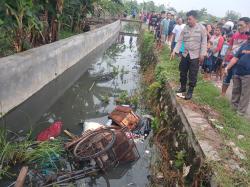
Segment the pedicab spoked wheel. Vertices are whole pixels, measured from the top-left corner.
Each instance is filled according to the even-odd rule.
[[[111,149],[116,139],[116,137],[115,132],[110,129],[100,128],[102,129],[100,129],[87,133],[87,135],[85,136],[78,142],[73,151],[74,156],[79,159],[82,160],[86,160],[93,159],[103,154],[109,150],[110,149]]]

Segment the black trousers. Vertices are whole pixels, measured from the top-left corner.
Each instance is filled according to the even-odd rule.
[[[190,57],[188,54],[185,58],[183,55],[181,61],[179,65],[180,75],[180,82],[182,87],[186,87],[187,83],[187,81],[189,78],[189,87],[194,88],[196,85],[198,72],[199,70],[199,58],[195,59],[190,59]],[[188,79],[187,78],[188,75]]]

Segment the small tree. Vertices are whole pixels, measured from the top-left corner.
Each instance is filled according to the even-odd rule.
[[[237,12],[232,10],[228,10],[226,13],[225,18],[227,19],[231,19],[233,21],[237,21],[240,17],[241,16],[240,13]]]
[[[16,52],[20,52],[26,49],[31,47],[32,45],[30,41],[31,32],[36,30],[36,31],[40,32],[41,30],[41,26],[39,20],[36,16],[34,11],[35,9],[34,5],[32,0],[21,0],[17,1],[13,0],[3,0],[2,3],[2,7],[0,15],[1,15],[2,19],[2,31],[5,32],[6,37],[7,37],[14,48]]]
[[[172,13],[177,14],[177,10],[173,7],[169,7],[165,10],[167,10],[167,12],[171,12]]]

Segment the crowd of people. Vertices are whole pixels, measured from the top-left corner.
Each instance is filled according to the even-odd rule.
[[[180,87],[176,92],[183,94],[185,99],[187,100],[191,99],[197,81],[197,77],[199,70],[204,74],[204,78],[214,81],[218,81],[221,80],[222,84],[221,96],[225,96],[232,79],[233,86],[231,103],[233,107],[238,113],[240,115],[245,115],[250,101],[250,36],[249,32],[250,28],[250,17],[242,17],[236,23],[229,19],[228,20],[222,19],[216,22],[207,24],[199,23],[198,19],[198,15],[196,11],[192,10],[186,14],[187,19],[185,25],[183,18],[179,17],[176,18],[174,14],[163,11],[158,14],[154,12],[150,14],[142,14],[141,18],[143,21],[148,23],[148,29],[154,33],[157,45],[156,47],[160,50],[164,45],[168,45],[171,50],[170,58],[173,58],[176,54],[181,59],[179,64],[180,76]]]

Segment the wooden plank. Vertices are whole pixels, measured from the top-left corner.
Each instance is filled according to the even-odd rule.
[[[15,187],[23,187],[24,185],[25,179],[27,175],[28,171],[28,166],[23,166],[19,174],[15,184]]]

